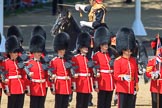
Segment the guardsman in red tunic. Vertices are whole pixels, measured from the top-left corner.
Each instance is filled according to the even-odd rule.
[[[88,108],[88,102],[90,94],[92,91],[92,85],[91,81],[92,75],[92,71],[88,66],[88,60],[86,56],[88,52],[88,50],[90,47],[90,38],[89,34],[85,33],[80,33],[82,34],[79,34],[76,45],[77,49],[77,53],[79,53],[73,57],[72,58],[72,62],[75,64],[73,65],[78,67],[77,68],[75,71],[78,75],[78,78],[75,79],[76,85],[76,90],[77,94],[76,99],[76,108]]]
[[[67,62],[65,57],[65,53],[68,47],[69,40],[70,38],[68,34],[64,32],[57,34],[56,37],[54,39],[54,50],[57,54],[56,57],[53,58],[50,63],[50,67],[52,67],[54,69],[53,74],[56,75],[54,81],[55,82],[51,82],[55,85],[55,91],[52,91],[52,94],[55,94],[55,107],[53,108],[68,108],[69,96],[72,92],[71,85],[71,76],[70,71],[67,66],[66,64]]]
[[[4,64],[5,70],[6,71],[7,71],[5,83],[5,91],[7,92],[5,92],[8,96],[8,102],[7,107],[10,108],[23,108],[24,100],[25,83],[26,76],[25,72],[21,69],[19,69],[18,64],[18,56],[19,58],[18,54],[20,47],[19,43],[16,37],[15,36],[12,36],[8,37],[5,44],[6,52],[8,56],[8,59],[6,59]]]
[[[41,35],[37,35],[32,37],[31,38],[29,48],[30,48],[30,52],[34,55],[34,57],[28,61],[27,65],[33,65],[31,66],[33,67],[29,68],[30,72],[32,72],[33,73],[29,82],[29,87],[30,91],[28,91],[28,95],[30,95],[30,108],[44,108],[45,99],[46,93],[46,84],[47,76],[47,72],[43,69],[42,56],[43,49],[45,45],[45,40]]]
[[[93,56],[93,61],[94,61],[96,66],[99,66],[98,71],[98,75],[100,75],[95,77],[97,78],[93,78],[97,81],[98,85],[98,88],[96,84],[95,86],[95,89],[98,93],[98,97],[97,108],[111,108],[111,103],[114,87],[113,69],[113,68],[110,64],[111,60],[112,60],[110,56],[110,52],[108,52],[108,43],[110,46],[110,33],[106,27],[99,27],[96,31],[94,36],[95,48],[96,52]]]
[[[152,108],[162,108],[162,102],[161,104],[162,100],[162,67],[161,67],[158,66],[156,57],[152,58],[152,59],[148,61],[148,64],[146,70],[146,76],[150,78],[151,78],[151,82],[150,87],[152,102]],[[151,42],[151,47],[152,47],[154,51],[154,55],[156,55],[157,47],[157,40],[159,39],[155,39],[155,40]],[[160,41],[162,42],[162,40],[160,37]],[[161,52],[160,54],[162,54]],[[160,68],[160,71],[159,69]]]
[[[114,77],[116,81],[116,91],[118,94],[118,108],[133,108],[133,101],[135,89],[138,91],[138,67],[137,62],[135,58],[130,55],[132,54],[134,47],[135,49],[135,37],[132,29],[131,29],[124,27],[117,32],[116,39],[116,47],[118,51],[118,53],[122,56],[120,56],[115,60],[114,65]]]

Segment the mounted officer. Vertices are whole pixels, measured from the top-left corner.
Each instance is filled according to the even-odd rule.
[[[103,0],[89,0],[90,4],[90,5],[77,4],[76,3],[75,8],[77,11],[81,11],[81,10],[86,13],[88,13],[88,19],[90,20],[86,21],[80,21],[80,25],[83,27],[84,26],[91,27],[89,28],[95,29],[100,26],[102,25],[106,25],[104,21],[105,21],[106,8],[105,7],[103,4]]]

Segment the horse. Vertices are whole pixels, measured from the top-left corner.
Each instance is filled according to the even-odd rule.
[[[54,38],[55,36],[56,35],[61,32],[65,32],[69,34],[70,38],[69,47],[68,45],[67,53],[69,53],[75,50],[76,46],[76,41],[79,33],[80,34],[82,32],[80,27],[77,23],[76,19],[72,16],[72,13],[65,8],[64,8],[58,16],[51,30],[51,34]]]

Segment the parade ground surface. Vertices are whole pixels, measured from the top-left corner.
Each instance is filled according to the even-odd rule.
[[[12,14],[4,18],[4,35],[6,35],[8,27],[12,25],[16,25],[20,27],[21,28],[23,33],[24,39],[23,47],[28,50],[28,45],[31,34],[31,30],[37,25],[42,25],[45,29],[47,33],[46,48],[48,51],[52,51],[53,48],[52,43],[53,38],[50,33],[50,31],[55,21],[57,16],[52,16],[51,13],[52,8],[49,6],[44,6],[43,8],[25,12],[26,13],[16,14]],[[162,1],[160,0],[141,0],[142,2],[142,7],[141,11],[142,15],[142,19],[141,19],[143,23],[147,33],[147,36],[140,36],[136,37],[136,38],[144,43],[146,47],[149,56],[152,56],[153,54],[149,43],[151,39],[155,38],[155,36],[158,32],[161,36],[162,34]],[[123,26],[130,27],[132,27],[133,21],[134,23],[135,13],[135,3],[129,4],[129,5],[122,3],[124,1],[120,0],[105,0],[107,4],[107,11],[106,22],[110,29],[115,34],[117,30]],[[137,97],[136,108],[151,108],[151,95],[149,91],[149,83],[145,85],[143,79],[140,75],[139,87],[140,87],[138,94],[137,92]],[[49,89],[48,92],[45,104],[45,108],[53,108],[54,104],[54,95],[51,94]],[[87,15],[85,14],[84,13],[82,18],[79,17],[79,13],[74,10],[74,9],[75,8],[69,7],[69,9],[73,16],[77,21],[78,22],[82,20],[87,20]],[[2,99],[1,108],[6,108],[7,106],[7,96],[3,94]],[[97,93],[93,91],[93,102],[94,106],[89,108],[96,108],[97,102]],[[27,96],[26,95],[24,104],[24,108],[29,108],[29,97]],[[75,108],[75,102],[76,94],[74,93],[73,99],[71,103],[70,104],[69,108]],[[114,106],[113,100],[112,102],[112,108],[117,108],[117,106]]]

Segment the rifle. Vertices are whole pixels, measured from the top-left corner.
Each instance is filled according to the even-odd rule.
[[[1,79],[2,77],[2,82],[5,82],[6,80],[6,76],[4,75],[8,73],[9,72],[4,72],[0,71]],[[5,90],[4,91],[6,94],[9,93],[9,89],[8,85],[5,85]]]
[[[99,64],[97,67],[94,62],[95,61],[90,60],[90,62],[89,60],[87,64],[90,69],[91,67],[95,78],[99,77],[100,76],[100,72],[99,74],[97,70],[99,68]],[[98,89],[98,81],[94,81],[94,89]]]
[[[51,91],[54,92],[55,92],[55,86],[53,82],[53,80],[55,77],[55,76],[52,71],[54,70],[54,68],[50,68],[49,66],[49,62],[50,62],[52,58],[50,58],[47,56],[46,55],[43,59],[42,64],[43,69],[46,71],[47,71],[48,75],[50,76],[49,80],[52,84]]]
[[[73,66],[73,64],[72,66],[73,62],[69,60],[70,61],[65,62],[64,64],[66,69],[70,69],[70,70],[72,77],[77,77],[77,75],[75,71],[76,68],[77,70],[77,66]]]
[[[89,68],[92,68],[94,76],[95,77],[99,77],[100,74],[99,74],[97,70],[99,68],[99,64],[97,67],[94,63],[94,61],[90,60],[90,62],[89,60],[87,64]]]
[[[31,64],[28,66],[25,65],[25,61],[29,60],[28,59],[28,55],[26,53],[22,53],[22,54],[23,55],[19,56],[19,60],[17,61],[19,61],[18,66],[20,69],[24,69],[26,73],[28,78],[31,80],[31,74],[29,68],[30,68],[34,65]]]

